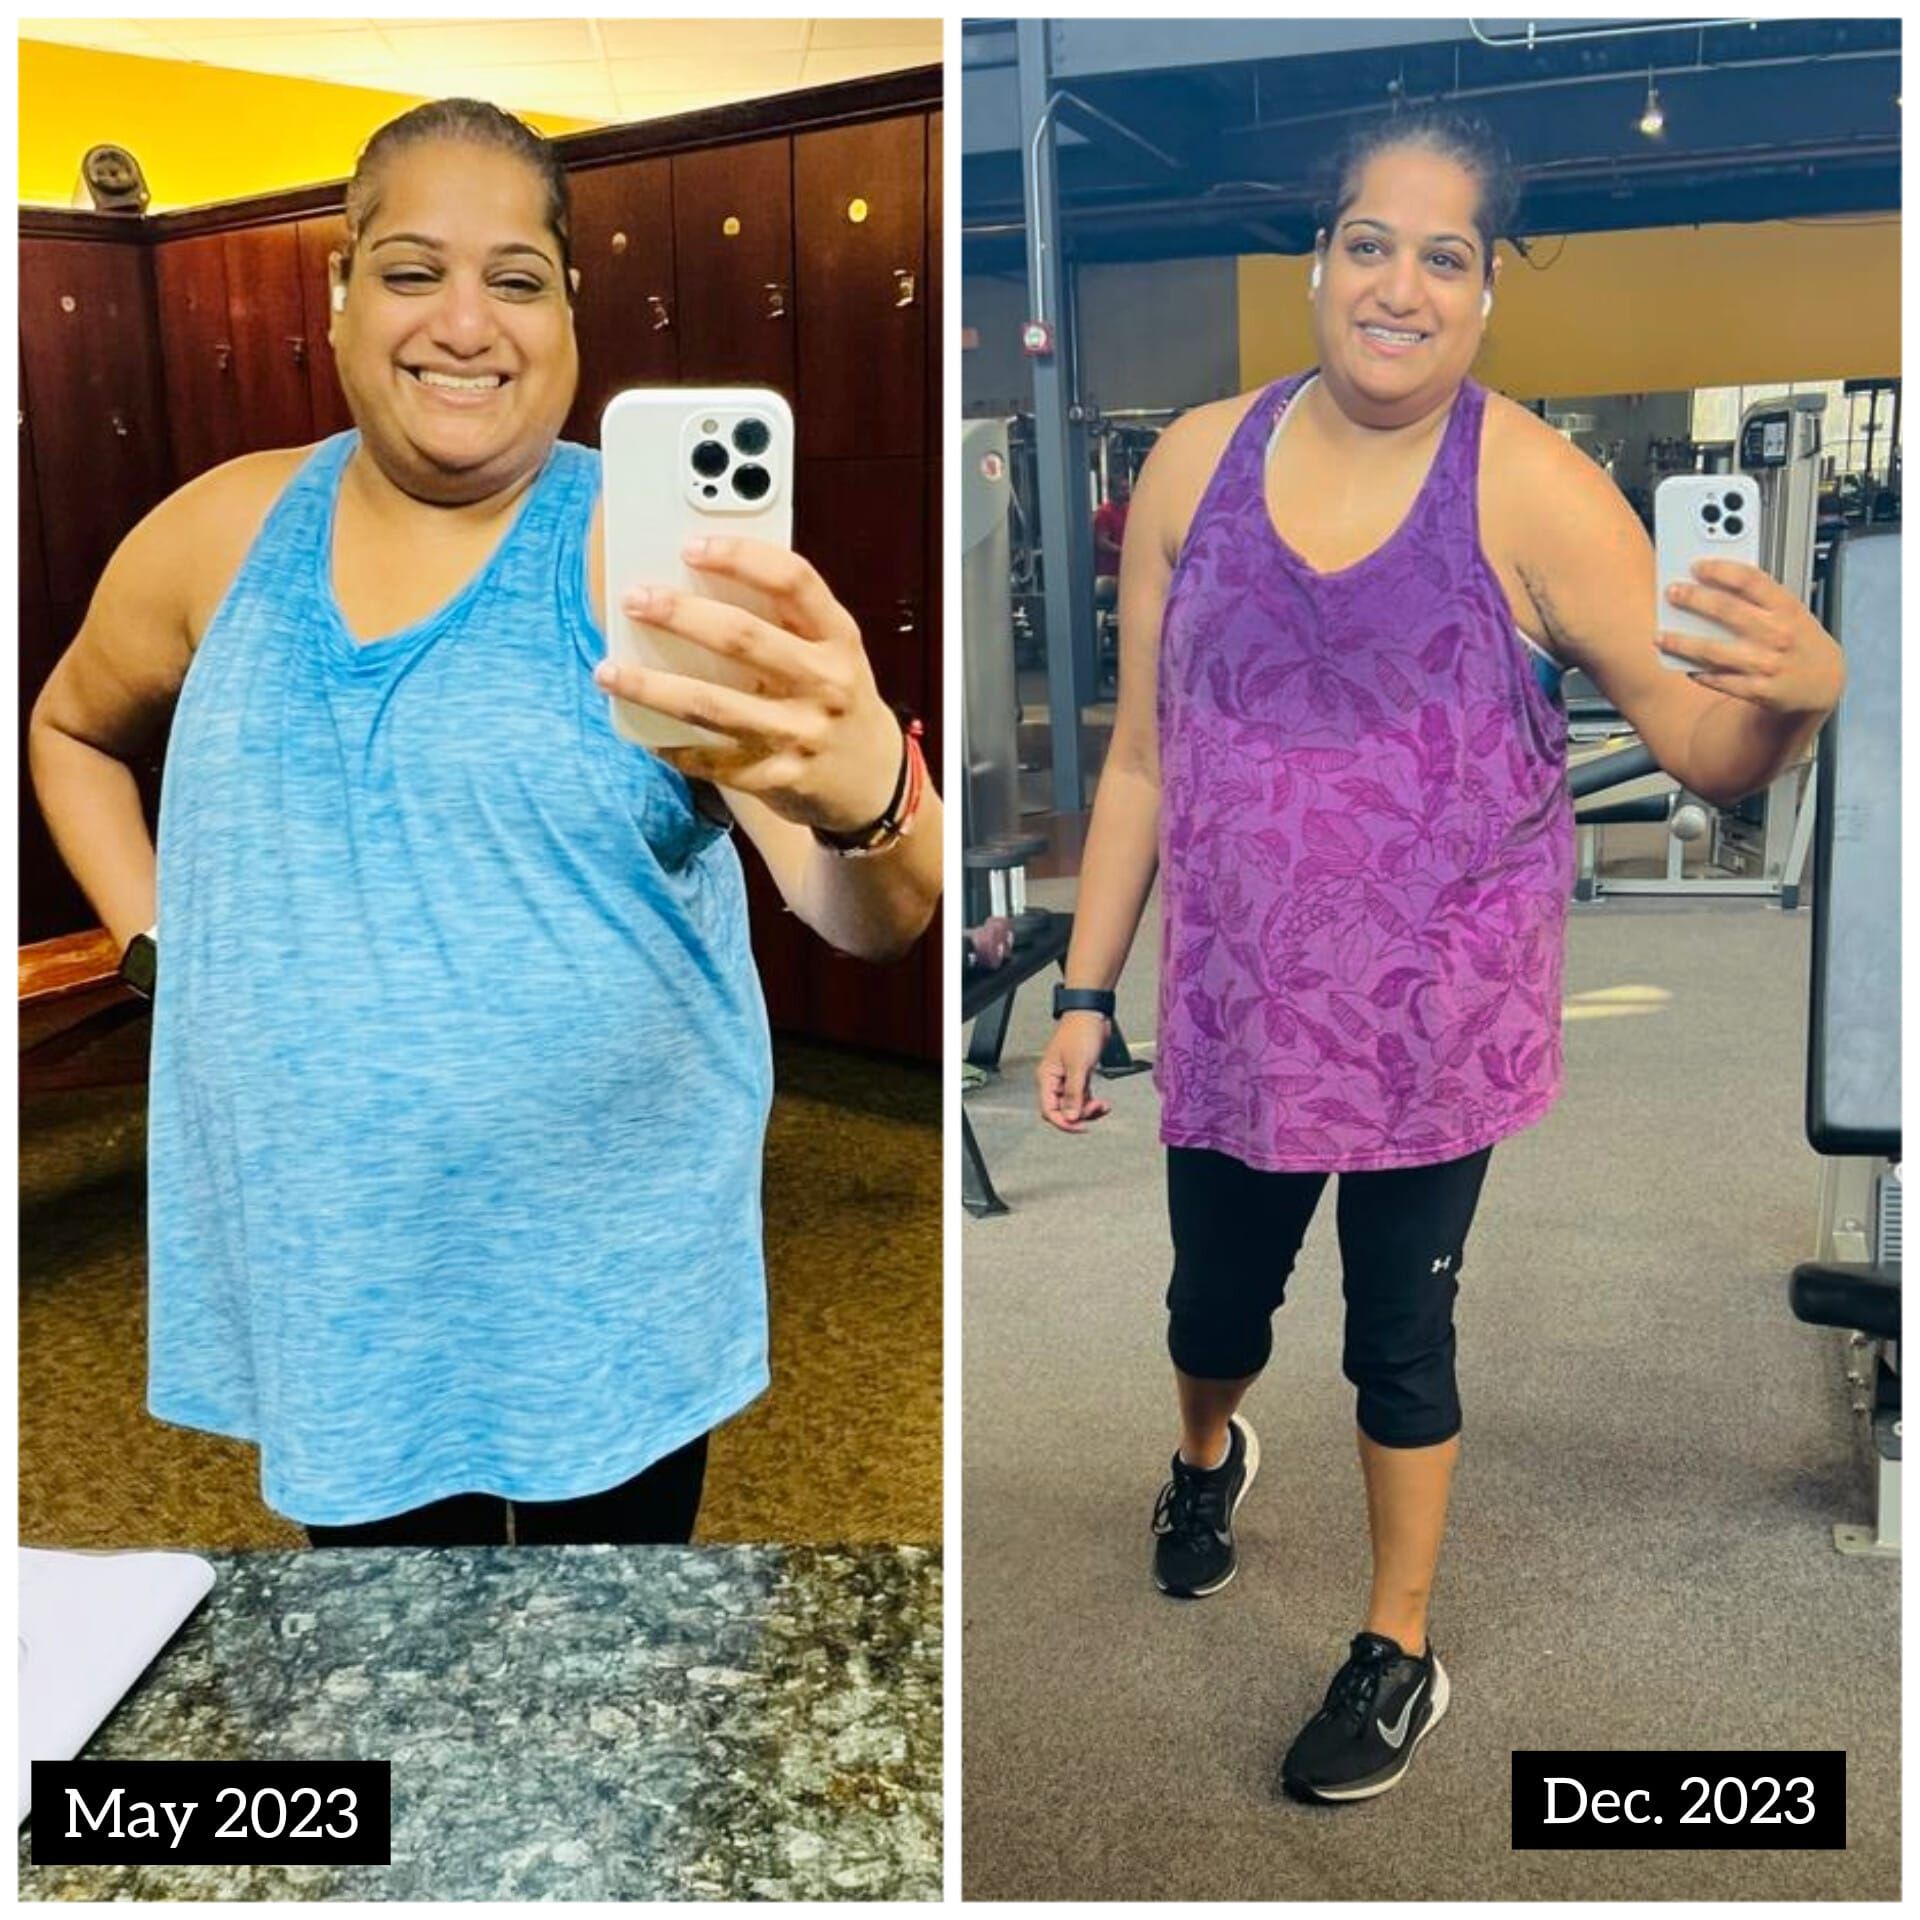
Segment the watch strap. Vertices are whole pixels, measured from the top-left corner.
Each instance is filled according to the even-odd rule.
[[[1114,991],[1088,988],[1076,988],[1057,983],[1053,990],[1053,1015],[1056,1020],[1067,1012],[1084,1011],[1096,1012],[1110,1020],[1114,1017],[1116,997]]]

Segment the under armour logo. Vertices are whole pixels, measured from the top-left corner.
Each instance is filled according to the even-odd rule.
[[[1448,1255],[1434,1261],[1431,1270],[1435,1275],[1450,1270],[1452,1263],[1452,1256]]]

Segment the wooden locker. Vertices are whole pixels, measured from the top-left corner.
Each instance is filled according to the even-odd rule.
[[[600,417],[609,399],[628,386],[677,382],[679,371],[673,236],[671,162],[662,156],[581,171],[569,175],[573,214],[573,258],[583,278],[574,313],[580,364],[580,387],[562,437],[597,448]]]
[[[683,381],[768,386],[795,398],[795,325],[793,305],[792,142],[784,138],[679,153],[672,158],[674,258],[678,298],[680,376]]]
[[[945,799],[943,637],[944,587],[943,550],[945,461],[941,458],[946,414],[944,383],[945,326],[943,296],[943,113],[937,110],[928,117],[927,266],[928,297],[926,519],[924,686],[925,747],[931,776]],[[946,1027],[942,1002],[946,943],[944,900],[921,944],[922,1055],[935,1063],[943,1059]]]
[[[927,322],[926,332],[927,402],[926,448],[929,453],[939,453],[944,417],[944,356],[945,332],[943,291],[943,114],[937,110],[927,118]]]
[[[325,439],[354,425],[340,383],[329,335],[331,320],[328,255],[335,250],[344,251],[346,236],[345,215],[335,214],[305,218],[298,222],[298,265],[303,334],[307,345],[306,372],[313,439]]]
[[[799,446],[812,457],[918,456],[924,451],[926,402],[925,117],[917,115],[798,135],[793,143],[798,321]]]
[[[225,236],[214,233],[159,243],[153,251],[160,344],[168,406],[175,481],[179,485],[245,451],[234,340],[229,314]]]
[[[926,539],[925,603],[926,615],[923,655],[924,696],[921,711],[926,723],[925,751],[930,775],[944,802],[948,797],[943,763],[946,739],[943,663],[943,533],[945,522],[943,509],[944,461],[930,457],[924,468]],[[942,1003],[945,951],[945,894],[921,946],[923,1010],[920,1051],[925,1058],[938,1062],[944,1057],[946,1028]],[[937,382],[932,391],[937,398],[941,391]]]
[[[19,938],[24,944],[83,930],[94,924],[94,916],[56,850],[32,789],[26,741],[32,706],[71,635],[59,632],[49,596],[41,534],[38,489],[23,367],[19,424],[19,565],[20,611],[19,660]]]
[[[816,567],[840,603],[862,616],[863,637],[882,692],[892,702],[923,702],[926,544],[924,462],[917,460],[823,460],[802,458],[796,478],[796,548]]]
[[[231,230],[221,236],[225,249],[229,322],[240,414],[242,446],[245,451],[304,446],[314,439],[307,365],[309,348],[301,295],[299,237],[296,224],[284,223]]]
[[[19,569],[21,708],[23,720],[63,644],[55,639],[51,625],[51,607],[42,537],[38,491],[24,362],[22,355],[18,425],[19,497]]]
[[[127,242],[36,239],[21,241],[20,322],[28,406],[36,423],[34,453],[50,603],[85,605],[106,563],[126,533],[172,486],[148,250]]]
[[[925,1019],[924,962],[919,950],[884,966],[843,958],[818,943],[810,967],[807,1030],[820,1038],[907,1055],[923,1052]],[[851,604],[882,695],[890,704],[924,716],[927,703],[922,651],[924,614],[918,598],[898,597],[890,600]],[[885,473],[897,463],[877,462],[871,465]],[[919,474],[915,468],[913,493],[917,504]]]

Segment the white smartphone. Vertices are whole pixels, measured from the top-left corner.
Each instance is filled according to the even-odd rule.
[[[606,406],[601,423],[604,549],[603,604],[611,659],[738,687],[753,683],[752,669],[624,614],[621,601],[634,586],[668,587],[770,614],[760,595],[694,572],[682,559],[682,545],[697,536],[744,536],[786,548],[791,545],[794,429],[790,407],[778,393],[761,388],[641,388],[621,392]],[[623,738],[649,748],[714,743],[722,735],[613,697],[612,722]]]
[[[1667,599],[1670,585],[1693,581],[1692,565],[1700,559],[1730,559],[1757,566],[1759,562],[1759,499],[1757,483],[1745,473],[1717,475],[1672,475],[1661,481],[1655,492],[1656,629],[1722,640],[1730,637],[1727,628]],[[1661,665],[1677,671],[1701,671],[1697,664],[1660,650]]]

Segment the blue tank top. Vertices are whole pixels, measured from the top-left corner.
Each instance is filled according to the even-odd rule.
[[[737,855],[671,767],[618,739],[590,671],[604,649],[585,591],[586,543],[601,473],[596,452],[558,442],[490,560],[446,606],[404,631],[362,646],[347,629],[331,589],[332,531],[354,431],[321,442],[279,498],[202,641],[181,693],[168,754],[158,840],[161,967],[153,1030],[149,1146],[151,1411],[162,1420],[257,1441],[267,1504],[301,1522],[353,1525],[468,1490],[546,1502],[615,1486],[743,1407],[768,1382],[760,1194],[771,1058]]]

